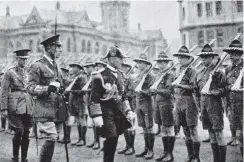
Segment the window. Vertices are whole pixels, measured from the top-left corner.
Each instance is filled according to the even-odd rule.
[[[100,43],[96,42],[95,47],[95,53],[98,54],[99,52],[99,44]]]
[[[202,17],[202,4],[197,4],[197,9],[198,17]]]
[[[88,41],[87,46],[87,53],[91,53],[91,45],[90,41]]]
[[[220,15],[222,12],[222,2],[220,1],[215,2],[216,4],[216,15]]]
[[[182,13],[182,19],[185,20],[185,8],[183,6]]]
[[[67,40],[67,52],[71,52],[71,41],[69,37]]]
[[[16,44],[17,49],[22,48],[22,44],[18,41]]]
[[[40,41],[41,43],[40,39],[38,39],[37,44],[37,52],[42,52],[42,50],[40,46]]]
[[[207,31],[207,42],[210,42],[213,38],[214,40],[214,31]],[[214,47],[214,43],[210,46],[213,47]]]
[[[86,49],[86,41],[84,40],[82,40],[81,52],[84,53],[85,53]]]
[[[207,17],[209,17],[213,16],[212,7],[212,2],[206,2],[206,9]]]
[[[106,55],[107,51],[107,46],[105,45],[103,45],[102,50],[102,55]]]
[[[243,12],[243,1],[237,1],[237,12]]]
[[[198,34],[198,43],[199,47],[203,47],[204,45],[204,32],[203,31],[199,31]]]
[[[217,29],[217,46],[219,47],[223,47],[224,46],[223,37],[223,31],[221,29]]]
[[[185,47],[186,45],[186,35],[184,33],[182,36],[182,43]]]
[[[29,40],[29,48],[32,52],[33,50],[33,40]]]

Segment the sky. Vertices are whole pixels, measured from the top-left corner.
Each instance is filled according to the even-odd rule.
[[[168,43],[175,39],[179,38],[179,32],[178,28],[179,28],[178,4],[176,0],[170,0],[166,1],[160,0],[131,0],[130,19],[130,28],[135,30],[140,22],[142,30],[146,30],[161,29],[164,36],[168,41]],[[34,0],[28,1],[4,1],[0,0],[0,16],[4,16],[6,12],[6,6],[9,5],[10,9],[10,15],[16,15],[29,14],[31,11],[34,5],[39,9],[54,10],[56,5],[56,1],[38,1]],[[61,10],[70,11],[77,11],[81,10],[86,9],[90,20],[101,21],[101,16],[100,1],[96,0],[91,1],[91,0],[87,1],[83,0],[78,1],[72,0],[68,1],[64,1],[60,0],[60,6]]]

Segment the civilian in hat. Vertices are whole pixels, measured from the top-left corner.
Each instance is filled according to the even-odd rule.
[[[65,109],[65,104],[61,96],[57,93],[59,89],[63,89],[63,79],[61,71],[56,64],[55,59],[59,57],[62,51],[61,44],[58,42],[59,38],[59,34],[54,36],[50,37],[40,43],[44,46],[45,52],[43,57],[32,64],[29,72],[28,90],[29,93],[36,98],[35,102],[35,106],[33,110],[32,116],[37,123],[37,126],[41,132],[42,136],[46,139],[41,149],[39,157],[39,162],[51,162],[55,146],[55,142],[58,138],[58,134],[59,130],[56,127],[56,122],[61,122],[66,120],[67,115]]]
[[[196,95],[196,99],[198,107],[200,107],[201,111],[201,117],[203,128],[208,130],[210,136],[210,140],[212,149],[214,162],[225,162],[226,158],[226,142],[224,138],[223,130],[224,126],[223,113],[224,108],[223,108],[221,99],[225,92],[225,80],[224,75],[222,71],[217,71],[212,75],[212,79],[211,88],[208,94],[202,94],[201,92],[203,88],[208,80],[210,75],[216,66],[213,62],[214,58],[219,55],[212,51],[212,49],[209,44],[206,44],[198,56],[200,56],[202,60],[204,67],[197,74],[195,78],[194,85],[194,92]]]
[[[133,112],[132,112],[126,95],[124,91],[125,89],[125,85],[122,73],[117,69],[120,69],[123,62],[123,60],[126,56],[116,47],[112,47],[109,51],[104,58],[108,59],[108,64],[106,68],[97,72],[94,74],[92,83],[90,99],[90,115],[93,119],[99,135],[105,138],[103,150],[104,153],[103,158],[103,162],[113,162],[118,140],[119,135],[123,134],[125,130],[126,130],[132,126],[128,120],[133,120]]]
[[[12,161],[19,161],[19,148],[21,148],[21,162],[27,162],[27,155],[29,144],[29,129],[31,128],[32,124],[31,120],[32,104],[30,96],[27,93],[25,88],[26,86],[26,74],[24,68],[29,57],[28,55],[29,49],[22,49],[14,52],[16,55],[16,60],[17,64],[5,72],[4,77],[2,82],[1,103],[1,110],[3,116],[8,116],[10,127],[14,130],[15,134],[12,140],[13,148],[13,156]]]
[[[228,53],[230,57],[231,63],[231,65],[227,66],[226,69],[226,77],[227,97],[227,113],[229,117],[233,127],[234,131],[236,134],[236,136],[240,142],[240,150],[243,157],[243,80],[242,78],[241,87],[238,88],[240,89],[231,89],[233,85],[239,76],[241,74],[243,78],[243,48],[241,43],[237,40],[233,40],[229,46],[229,47],[225,48],[223,51]]]
[[[178,59],[180,66],[176,73],[176,76],[184,75],[181,81],[175,84],[174,85],[174,89],[176,101],[175,107],[176,105],[176,117],[177,125],[183,127],[183,129],[185,137],[185,143],[187,148],[188,154],[188,158],[184,161],[189,162],[198,162],[200,161],[199,156],[200,145],[200,141],[197,128],[198,122],[198,115],[199,109],[196,104],[193,97],[193,88],[194,80],[196,73],[196,69],[190,65],[194,58],[193,57],[189,52],[188,48],[186,46],[182,46],[177,53],[172,56],[174,56]]]
[[[174,79],[174,76],[172,72],[166,72],[169,66],[169,62],[172,61],[164,52],[160,52],[157,59],[154,61],[157,61],[157,64],[159,68],[159,72],[157,75],[158,80],[163,74],[164,76],[162,80],[156,89],[150,89],[152,94],[156,96],[155,102],[156,101],[155,113],[158,114],[157,118],[154,120],[158,122],[156,123],[161,126],[162,140],[164,148],[164,150],[162,154],[155,160],[158,161],[163,161],[167,162],[172,161],[174,160],[173,153],[175,139],[174,128],[173,107],[173,98],[172,94],[173,92],[173,88],[172,83]],[[154,80],[157,81],[157,79]]]
[[[144,84],[143,82],[142,90],[138,93],[136,95],[136,110],[138,121],[138,125],[143,128],[144,134],[144,139],[145,145],[144,150],[140,153],[136,154],[136,157],[144,157],[147,159],[152,159],[154,155],[153,150],[155,138],[155,135],[153,129],[153,108],[151,95],[149,89],[152,85],[154,81],[154,78],[152,74],[148,74],[146,77]],[[151,66],[151,64],[147,59],[147,57],[145,53],[141,53],[139,57],[139,58],[133,60],[137,63],[138,71],[139,69],[140,73],[138,77],[137,75],[137,85],[141,81],[143,76],[144,76],[148,69],[148,66]]]
[[[74,123],[68,123],[67,129],[67,141],[69,144],[70,140],[71,126],[75,124],[77,125],[77,126],[79,137],[77,142],[71,143],[72,146],[82,146],[86,145],[86,141],[87,123],[87,98],[86,94],[81,91],[81,90],[86,83],[87,81],[87,77],[83,70],[83,67],[78,63],[71,63],[73,64],[69,64],[70,70],[70,75],[72,76],[71,81],[71,90],[67,92],[69,92],[69,112],[70,116],[75,118],[75,119]],[[65,142],[64,138],[61,142],[61,143],[65,143]]]

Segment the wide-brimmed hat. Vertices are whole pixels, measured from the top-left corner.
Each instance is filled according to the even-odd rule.
[[[41,42],[40,44],[44,46],[50,45],[54,45],[61,46],[61,43],[59,41],[59,36],[61,35],[56,35],[49,37]]]
[[[69,72],[69,68],[68,70],[67,66],[64,65],[66,64],[62,64],[59,66],[62,71]]]
[[[190,53],[187,47],[186,46],[182,46],[179,50],[178,53],[173,54],[173,56],[177,57],[178,56],[184,56],[189,57],[193,57]]]
[[[83,67],[80,62],[76,61],[75,61],[71,63],[70,62],[69,67],[74,67],[75,66],[81,68],[79,69],[83,69]]]
[[[236,52],[242,54],[243,54],[243,48],[241,42],[238,40],[233,40],[229,46],[229,47],[226,48],[222,51],[230,53]]]
[[[121,52],[121,51],[118,46],[114,46],[112,47],[111,47],[107,54],[102,58],[118,57],[123,58],[128,58],[128,56],[127,56]]]
[[[158,58],[153,61],[171,61],[173,60],[169,58],[163,50],[162,52],[161,52],[158,54]]]
[[[145,53],[141,53],[139,57],[139,58],[133,60],[136,62],[143,62],[149,65],[151,65],[151,64],[148,60],[147,55]]]
[[[87,58],[83,66],[84,67],[91,66],[95,66],[95,65],[92,59],[91,58]]]
[[[218,54],[214,52],[213,51],[210,45],[208,44],[206,44],[203,48],[202,50],[197,56],[203,57],[210,56],[210,57],[214,56],[218,56]]]
[[[28,59],[29,57],[28,52],[32,50],[29,49],[20,49],[13,52],[15,53],[17,57],[22,58]]]

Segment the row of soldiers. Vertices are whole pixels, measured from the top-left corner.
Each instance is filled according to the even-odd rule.
[[[120,154],[131,155],[135,153],[134,145],[135,135],[135,114],[137,115],[138,125],[143,128],[145,146],[143,152],[134,155],[138,158],[152,159],[154,155],[153,151],[155,138],[153,127],[154,120],[161,127],[163,147],[162,153],[155,161],[169,162],[174,160],[173,152],[175,140],[173,107],[175,102],[176,116],[176,124],[182,126],[185,136],[185,141],[188,154],[186,161],[191,162],[199,162],[200,142],[197,127],[200,113],[203,128],[209,131],[214,162],[224,162],[226,158],[226,144],[223,133],[224,124],[223,117],[224,109],[223,98],[226,102],[226,112],[230,117],[241,143],[241,154],[243,147],[242,127],[243,109],[243,89],[230,89],[242,73],[243,62],[242,58],[243,52],[242,45],[238,40],[234,40],[224,51],[230,56],[231,64],[225,68],[225,72],[217,68],[220,62],[213,62],[219,55],[213,51],[210,45],[206,44],[198,55],[202,62],[202,68],[198,71],[191,63],[196,59],[184,45],[173,55],[177,58],[179,66],[174,73],[173,70],[176,65],[164,52],[159,53],[158,57],[155,61],[159,69],[158,74],[152,74],[150,70],[155,66],[148,59],[145,53],[140,54],[139,58],[135,59],[136,67],[132,68],[124,63],[123,59],[128,57],[116,46],[111,48],[104,57],[105,61],[92,62],[92,59],[86,61],[85,65],[81,65],[79,62],[70,64],[70,71],[64,68],[60,69],[55,60],[60,56],[62,50],[58,34],[41,42],[45,50],[43,57],[32,64],[26,76],[24,69],[28,55],[29,49],[15,50],[17,65],[7,71],[4,75],[1,94],[1,114],[8,117],[11,127],[15,132],[13,139],[13,161],[19,161],[19,148],[21,148],[21,161],[26,162],[29,143],[29,130],[35,120],[37,127],[45,138],[39,157],[39,162],[51,162],[55,146],[62,123],[66,122],[64,139],[59,140],[60,143],[70,143],[71,126],[76,124],[79,134],[79,140],[71,145],[81,146],[86,145],[87,120],[88,114],[92,119],[94,127],[94,143],[89,146],[95,149],[100,149],[99,137],[105,138],[103,146],[103,162],[113,162],[119,135],[124,134],[127,147],[119,152]],[[202,92],[211,75],[210,90],[206,93]],[[184,74],[178,82],[175,80]]]

